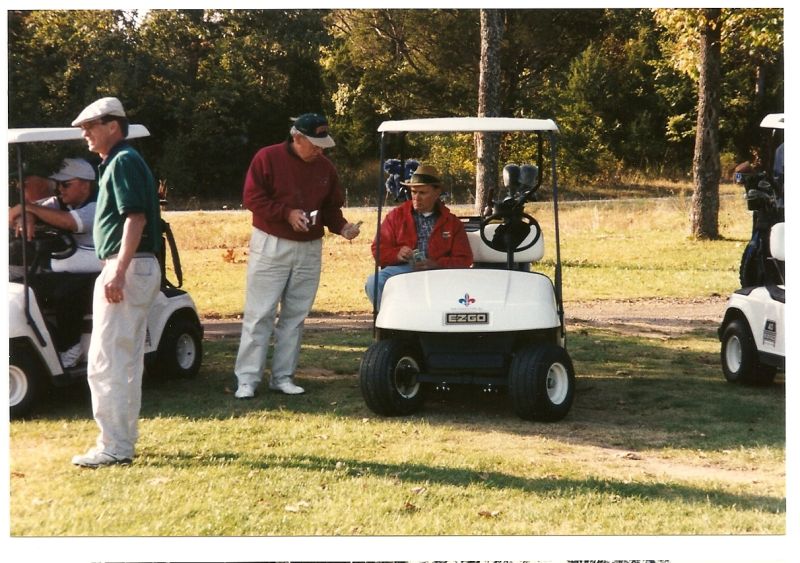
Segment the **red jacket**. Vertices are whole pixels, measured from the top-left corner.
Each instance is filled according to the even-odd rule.
[[[339,234],[347,222],[341,211],[344,200],[335,166],[322,154],[311,162],[305,162],[292,151],[289,141],[260,149],[253,158],[246,176],[243,193],[243,205],[252,212],[252,224],[258,229],[281,238],[299,241],[306,241],[321,238],[324,234],[323,226],[327,226],[330,231]],[[291,209],[302,209],[307,212],[319,210],[315,226],[309,225],[309,232],[295,232],[287,220]]]
[[[436,261],[439,266],[445,268],[467,268],[471,266],[473,259],[471,250],[463,224],[443,203],[437,203],[439,216],[435,224],[428,243],[428,258]],[[398,253],[403,245],[414,249],[417,245],[417,235],[415,223],[412,213],[412,202],[409,200],[389,212],[381,226],[380,252],[379,265],[383,267],[400,263],[397,258]],[[372,254],[376,256],[376,241],[372,242]]]

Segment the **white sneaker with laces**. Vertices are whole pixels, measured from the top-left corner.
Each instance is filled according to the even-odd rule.
[[[274,383],[270,383],[269,388],[273,391],[280,392],[289,395],[293,395],[302,394],[306,391],[302,387],[295,385],[292,381],[288,380],[278,382]]]
[[[234,396],[238,399],[244,399],[253,398],[255,390],[251,384],[247,383],[239,383],[237,389]]]
[[[115,456],[106,452],[98,452],[93,449],[83,455],[77,455],[72,458],[72,464],[81,467],[89,468],[93,469],[104,466],[117,465],[127,465],[132,462],[131,458]]]
[[[82,355],[82,351],[81,344],[77,343],[71,347],[67,350],[59,353],[60,360],[64,368],[70,368],[76,366],[80,359]]]

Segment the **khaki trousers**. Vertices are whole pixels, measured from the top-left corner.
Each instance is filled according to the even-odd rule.
[[[88,381],[91,393],[94,417],[100,429],[95,450],[105,452],[119,458],[132,458],[135,453],[135,445],[138,438],[138,419],[141,403],[141,387],[144,364],[144,353],[148,314],[160,288],[161,275],[158,263],[153,255],[133,258],[126,273],[122,302],[110,304],[105,298],[104,281],[113,275],[117,262],[113,259],[107,260],[95,284],[93,296],[93,327],[88,355]]]
[[[235,373],[239,384],[246,383],[256,388],[261,381],[266,364],[270,341],[274,332],[274,343],[271,374],[272,384],[291,379],[297,366],[304,322],[312,307],[320,281],[322,239],[300,242],[277,237],[254,228],[250,243],[247,276],[247,283],[241,339],[235,366]]]

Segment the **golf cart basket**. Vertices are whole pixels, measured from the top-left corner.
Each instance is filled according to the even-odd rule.
[[[743,186],[748,209],[752,214],[752,236],[744,251],[740,266],[740,283],[743,288],[763,285],[782,278],[782,272],[776,271],[777,264],[770,259],[771,254],[769,246],[770,230],[776,224],[784,221],[783,170],[775,171],[773,159],[775,152],[775,143],[772,139],[768,151],[768,160],[766,170],[757,172],[748,166],[739,165],[734,175],[734,182]],[[783,114],[771,114],[762,119],[761,128],[772,128],[773,140],[775,134],[784,127]]]

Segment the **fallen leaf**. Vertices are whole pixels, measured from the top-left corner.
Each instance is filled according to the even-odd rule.
[[[426,487],[416,487],[411,490],[411,491],[416,494],[421,494],[425,492],[427,490]]]
[[[303,500],[299,500],[296,504],[290,505],[285,505],[285,511],[290,512],[296,513],[301,512],[305,508],[310,507],[310,502]]]
[[[478,512],[479,516],[490,518],[494,518],[500,515],[501,512],[497,510],[492,511],[486,510],[482,510]]]
[[[410,502],[406,501],[403,508],[407,511],[414,511],[418,510],[417,506]]]
[[[622,456],[624,459],[633,460],[640,460],[643,458],[637,454],[631,452],[626,454]]]

